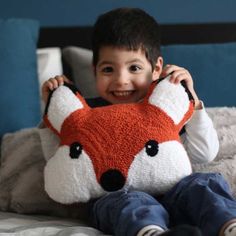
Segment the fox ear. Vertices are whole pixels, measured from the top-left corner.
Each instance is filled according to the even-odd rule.
[[[60,86],[51,93],[48,100],[46,107],[44,116],[44,120],[56,133],[60,133],[61,128],[64,121],[67,117],[75,111],[79,109],[87,109],[89,108],[82,96],[81,96],[76,88],[70,85],[66,84],[65,84],[61,86]]]
[[[172,119],[176,125],[180,123],[184,118],[184,117],[189,110],[193,110],[193,101],[192,96],[187,90],[181,83],[177,84],[174,84],[169,81],[170,80],[170,76],[169,76],[159,82],[152,91],[148,99],[148,102],[153,105],[161,109],[167,113]]]

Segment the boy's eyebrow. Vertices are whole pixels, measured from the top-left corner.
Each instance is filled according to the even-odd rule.
[[[113,62],[111,61],[102,61],[98,63],[98,66],[101,66],[107,64],[113,64]]]
[[[130,60],[125,62],[125,64],[129,64],[134,63],[136,62],[137,64],[137,62],[142,63],[144,62],[140,59],[138,58],[134,58]],[[102,62],[98,63],[98,66],[101,66],[107,64],[116,64],[112,61],[100,61]]]
[[[126,62],[126,64],[135,63],[136,62],[143,63],[143,61],[142,60],[138,58],[133,58],[135,59],[131,59],[131,60]]]

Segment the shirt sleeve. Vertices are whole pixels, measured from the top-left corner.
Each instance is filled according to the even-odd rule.
[[[213,160],[216,156],[218,152],[219,148],[219,143],[218,136],[211,119],[208,115],[202,102],[202,109],[198,110],[195,110],[193,116],[185,126],[185,130],[186,132],[181,135],[182,142],[185,147],[190,159],[192,163],[200,163],[209,162]]]

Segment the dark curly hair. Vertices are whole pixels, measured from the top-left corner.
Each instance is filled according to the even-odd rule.
[[[153,70],[158,58],[161,54],[160,49],[160,39],[159,26],[155,19],[144,11],[138,8],[117,8],[101,15],[100,15],[95,23],[93,31],[92,43],[93,57],[93,65],[96,66],[99,58],[99,50],[104,46],[110,46],[124,48],[135,51],[141,48],[145,53],[148,60],[151,64]]]

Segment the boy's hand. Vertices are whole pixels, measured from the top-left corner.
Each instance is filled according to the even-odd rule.
[[[195,105],[195,109],[201,109],[202,107],[201,102],[200,102],[196,93],[194,89],[192,76],[191,75],[188,70],[185,69],[185,68],[174,65],[166,65],[163,69],[161,76],[162,77],[164,77],[168,75],[169,74],[171,74],[170,81],[172,83],[177,84],[181,82],[181,81],[185,81],[186,85],[188,89],[191,93],[194,99]]]
[[[43,100],[45,103],[46,104],[47,102],[50,91],[51,91],[59,87],[59,86],[64,84],[64,82],[71,83],[72,83],[66,76],[62,75],[58,76],[52,77],[54,78],[49,78],[48,80],[43,83],[42,88],[42,96]]]

